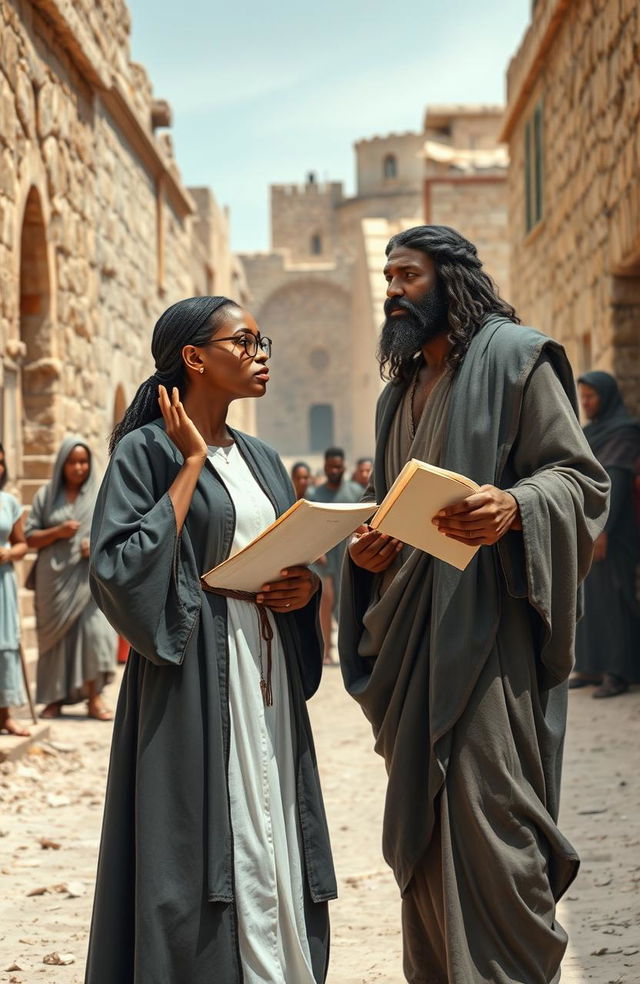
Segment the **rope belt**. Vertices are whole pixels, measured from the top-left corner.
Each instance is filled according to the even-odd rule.
[[[262,645],[259,654],[260,676],[260,686],[264,703],[269,707],[273,705],[272,682],[272,648],[273,630],[268,615],[267,609],[261,604],[256,601],[257,597],[255,593],[212,587],[201,579],[201,586],[204,591],[220,596],[254,604],[258,613],[261,639],[266,643],[267,666],[266,679],[264,674],[262,652]]]

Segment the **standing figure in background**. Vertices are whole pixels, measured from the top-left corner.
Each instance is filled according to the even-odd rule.
[[[20,625],[16,577],[13,563],[25,555],[27,548],[23,530],[22,507],[16,498],[3,490],[7,477],[4,448],[0,443],[0,545],[0,623],[0,733],[28,737],[30,733],[11,716],[11,708],[22,705],[25,699],[20,660]]]
[[[56,459],[51,481],[37,490],[26,525],[26,539],[29,547],[38,551],[35,573],[35,608],[39,655],[37,673],[37,701],[46,705],[40,715],[44,718],[60,717],[62,705],[88,700],[88,715],[99,720],[111,720],[112,714],[104,705],[101,693],[115,671],[116,649],[115,634],[91,597],[89,585],[89,538],[97,488],[91,449],[81,437],[71,435],[63,441]]]
[[[322,594],[320,604],[320,621],[324,643],[324,664],[331,664],[335,662],[331,655],[331,647],[333,627],[333,619],[338,617],[340,594],[340,581],[342,564],[347,542],[343,541],[318,560],[316,568],[322,579]],[[345,456],[342,448],[332,447],[325,451],[324,473],[327,481],[307,492],[307,496],[310,500],[326,503],[356,503],[362,498],[363,487],[345,478]]]
[[[311,471],[309,466],[306,462],[298,461],[293,464],[290,474],[297,500],[306,496],[308,491],[313,489],[313,481]]]
[[[578,381],[579,397],[587,423],[583,431],[594,454],[608,473],[611,483],[610,511],[606,525],[595,543],[594,561],[585,583],[585,614],[577,628],[575,672],[570,681],[571,689],[599,683],[591,696],[597,698],[612,697],[625,692],[631,682],[640,682],[640,608],[636,591],[636,572],[639,559],[639,538],[634,506],[635,477],[640,461],[640,421],[631,417],[625,407],[616,380],[608,372],[594,371],[582,375]]]
[[[355,469],[352,475],[352,482],[360,485],[363,490],[367,489],[371,478],[373,467],[373,459],[366,457],[357,460]]]

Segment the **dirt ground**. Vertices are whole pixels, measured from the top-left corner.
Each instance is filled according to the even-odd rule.
[[[16,760],[0,763],[0,981],[4,984],[82,984],[111,725],[87,720],[79,709],[53,724],[49,741],[38,741]],[[563,984],[637,984],[640,980],[640,799],[638,773],[640,738],[640,689],[610,701],[592,701],[589,689],[571,693],[561,826],[582,855],[581,873],[561,905],[560,920],[571,934],[563,971]],[[399,900],[393,879],[380,856],[380,830],[385,780],[383,764],[372,751],[369,728],[357,706],[345,696],[338,668],[330,668],[310,705],[339,879],[340,898],[332,907],[332,958],[328,984],[402,984]],[[0,736],[0,754],[14,751],[17,741]],[[115,684],[106,696],[115,704]],[[44,959],[71,962],[43,963]]]

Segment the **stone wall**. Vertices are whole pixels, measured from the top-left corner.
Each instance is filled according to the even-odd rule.
[[[508,300],[511,292],[509,277],[509,234],[507,224],[506,191],[506,176],[494,176],[446,177],[433,179],[427,182],[426,204],[427,219],[430,223],[446,225],[455,228],[477,246],[479,256],[487,271],[497,284],[501,296]]]
[[[365,197],[369,198],[390,193],[414,193],[419,186],[423,171],[423,165],[421,154],[423,136],[420,132],[410,131],[403,133],[393,133],[368,139],[357,141],[354,146],[356,158],[356,198]],[[385,174],[385,160],[391,156],[395,162],[395,174]]]
[[[522,318],[563,341],[577,372],[596,367],[612,372],[620,379],[628,405],[637,413],[640,409],[640,147],[640,73],[637,66],[640,47],[640,11],[636,0],[573,0],[538,0],[530,27],[510,66],[508,76],[508,104],[504,134],[510,149],[509,199],[513,298]],[[543,108],[543,210],[541,220],[527,233],[525,226],[525,127],[537,105]]]
[[[343,187],[341,182],[319,184],[311,173],[304,185],[271,185],[271,240],[273,249],[287,248],[293,261],[318,260],[322,258],[332,258],[336,248],[336,231],[335,206],[343,198]],[[313,243],[314,237],[318,237],[315,250]]]
[[[2,435],[12,473],[26,502],[49,473],[51,458],[65,432],[82,432],[95,448],[100,465],[106,461],[106,439],[115,421],[151,368],[149,341],[154,322],[166,305],[207,288],[206,269],[217,292],[247,294],[241,267],[229,252],[227,220],[213,200],[196,192],[196,201],[182,184],[167,134],[156,134],[157,108],[144,68],[129,61],[129,13],[121,0],[93,4],[88,0],[5,0],[0,7],[0,312]],[[251,407],[236,408],[234,423],[251,428]]]

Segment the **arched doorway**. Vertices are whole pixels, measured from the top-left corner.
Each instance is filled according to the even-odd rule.
[[[56,449],[57,435],[55,412],[55,394],[59,377],[59,365],[53,358],[53,332],[50,318],[51,288],[48,260],[46,231],[40,196],[36,188],[32,187],[27,197],[23,219],[20,248],[19,300],[20,304],[18,345],[14,346],[17,375],[14,388],[14,398],[18,404],[15,419],[19,424],[19,432],[16,436],[16,475],[20,483],[24,503],[30,502],[37,487],[50,476],[51,461]]]

